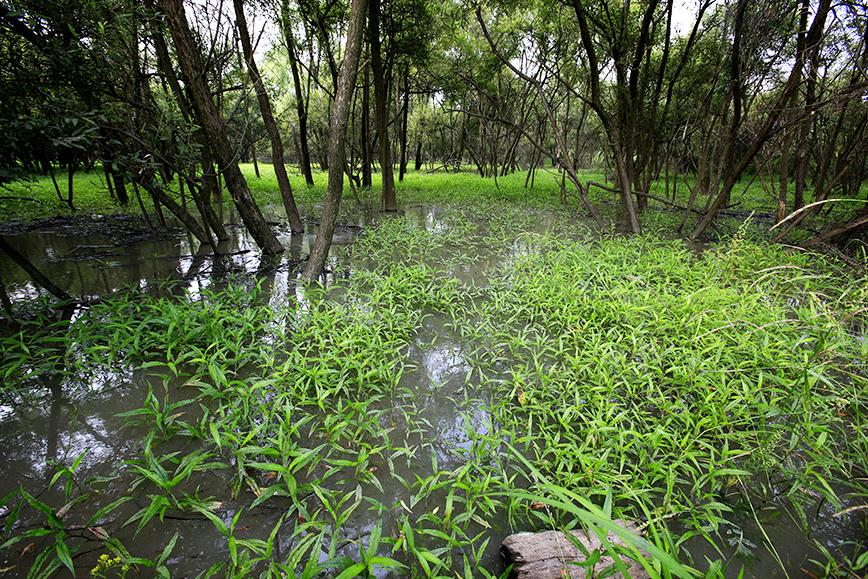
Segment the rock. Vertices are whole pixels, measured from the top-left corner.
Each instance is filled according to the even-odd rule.
[[[517,579],[587,579],[587,566],[569,565],[565,563],[585,560],[584,555],[559,531],[547,531],[540,533],[519,533],[511,535],[504,540],[502,545],[509,562],[515,563],[511,575]],[[587,534],[583,531],[572,531],[573,535],[585,546],[589,553],[601,548],[601,542],[595,533]],[[648,579],[649,575],[640,563],[622,556],[621,559],[628,568],[630,579]],[[595,577],[604,569],[613,563],[613,558],[604,554],[593,567],[590,577]],[[617,535],[610,531],[607,538],[612,545],[626,545]],[[632,532],[637,533],[637,525],[631,521],[625,527]],[[620,578],[621,574],[616,571],[612,577]]]

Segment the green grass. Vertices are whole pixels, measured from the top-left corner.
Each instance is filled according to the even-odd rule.
[[[138,450],[113,479],[142,498],[133,507],[129,495],[100,497],[104,481],[81,471],[81,456],[57,469],[51,485],[62,490],[62,503],[47,505],[35,489],[19,488],[0,500],[6,517],[0,555],[42,540],[30,576],[49,577],[59,569],[96,565],[93,576],[123,576],[128,564],[170,577],[177,535],[157,555],[92,530],[115,517],[135,535],[174,516],[209,521],[225,554],[211,571],[228,576],[366,576],[385,572],[414,577],[492,577],[482,555],[512,530],[585,528],[602,535],[619,518],[637,519],[646,527],[644,539],[628,538],[628,556],[640,559],[653,577],[716,575],[743,566],[740,555],[777,557],[756,513],[771,511],[794,518],[809,535],[819,500],[839,510],[868,503],[868,403],[867,280],[816,254],[792,252],[760,242],[764,225],[738,219],[721,225],[728,237],[699,256],[666,236],[681,214],[651,211],[642,215],[645,237],[593,233],[560,210],[539,230],[533,210],[558,208],[560,189],[552,175],[539,173],[534,191],[525,191],[523,174],[488,181],[468,173],[410,174],[397,188],[402,204],[435,203],[446,207],[441,228],[433,231],[409,218],[382,219],[351,247],[334,249],[337,262],[347,264],[354,276],[331,287],[277,300],[251,279],[236,279],[224,289],[191,294],[179,285],[154,294],[121,293],[84,310],[70,323],[39,317],[8,324],[1,345],[4,400],[11,406],[41,404],[45,377],[61,382],[67,391],[86,393],[91,377],[109,371],[129,376],[145,370],[156,378],[142,404],[121,414],[140,435]],[[425,382],[408,354],[446,346],[468,371],[454,403],[467,417],[451,466],[439,465],[433,445],[442,445],[425,407],[443,385],[432,382],[429,393],[409,388],[407,382]],[[852,559],[825,551],[812,569],[829,577],[864,571],[868,549],[860,542]],[[100,212],[114,210],[96,173],[79,175],[81,207]],[[245,165],[249,185],[261,203],[280,204],[275,181],[263,164],[261,180]],[[325,174],[318,173],[313,189],[291,174],[299,206],[312,207],[324,196]],[[280,514],[256,537],[240,531],[239,517],[267,511]],[[684,541],[703,536],[720,550],[711,566],[693,558]],[[49,215],[59,207],[42,209],[3,209],[22,219]],[[750,539],[736,552],[726,549],[725,536],[734,530]],[[221,481],[214,496],[191,492],[216,477]],[[617,206],[608,194],[594,197],[612,219]],[[762,210],[762,197],[754,190],[742,206]],[[399,481],[399,496],[384,493],[384,478]],[[54,189],[27,192],[48,204]],[[489,529],[492,519],[504,515],[510,528]],[[472,408],[486,415],[485,429],[473,422]],[[352,193],[344,191],[344,212],[353,211]],[[288,547],[277,552],[278,536],[290,538]],[[460,281],[473,269],[480,283]],[[358,537],[359,520],[368,521],[366,535]],[[362,200],[376,204],[376,186]]]
[[[31,180],[14,182],[6,185],[0,190],[0,214],[3,222],[12,221],[28,221],[71,213],[68,205],[57,197],[51,178],[47,176],[32,176]],[[104,174],[101,169],[88,172],[80,171],[73,176],[73,203],[79,213],[115,213],[121,210],[111,201],[106,184]],[[59,172],[56,176],[62,193],[64,197],[68,194],[66,173]]]
[[[532,188],[525,188],[527,173],[519,172],[494,179],[481,177],[469,170],[457,173],[440,170],[434,173],[409,171],[402,182],[396,183],[399,204],[406,205],[422,203],[505,204],[529,208],[559,208],[564,206],[560,174],[551,167],[536,172]],[[26,221],[70,213],[68,206],[59,200],[49,177],[34,177],[32,181],[18,182],[7,186],[0,199],[0,212],[3,221]],[[760,216],[775,213],[777,203],[755,178],[745,177],[733,193],[735,215],[721,215],[707,235],[715,240],[737,232],[751,211]],[[110,197],[102,170],[98,166],[90,172],[77,172],[74,178],[74,202],[78,213],[140,212],[133,188],[129,185],[130,207],[120,208]],[[297,204],[303,214],[317,215],[315,206],[324,200],[328,174],[314,171],[314,187],[308,187],[300,173],[289,165],[290,181]],[[252,163],[240,165],[251,191],[261,205],[282,206],[278,185],[270,164],[260,163],[260,178],[256,177]],[[649,205],[654,209],[639,214],[640,222],[647,231],[674,234],[681,222],[683,212],[652,200]],[[846,220],[853,210],[853,204],[834,203],[829,216],[815,219],[788,236],[790,242],[804,240],[833,222]],[[617,222],[619,204],[615,195],[596,187],[590,187],[590,199],[609,223]],[[373,173],[373,187],[356,189],[364,204],[376,206],[379,201],[380,173]],[[768,238],[773,221],[758,217],[750,222],[748,232],[754,236]],[[587,212],[579,204],[572,187],[567,183],[567,206],[582,215]],[[583,172],[580,180],[607,184],[605,174],[598,172]],[[689,194],[688,187],[681,181],[674,202],[686,206]],[[350,211],[355,205],[355,199],[347,183],[343,196],[343,210]],[[667,198],[665,182],[653,182],[650,193]],[[690,216],[682,233],[689,233],[696,222],[696,216]],[[66,176],[58,172],[58,181],[65,196]],[[152,202],[143,194],[143,201],[147,211],[152,211]],[[706,198],[699,198],[694,205],[700,210],[704,207]],[[224,203],[231,203],[229,192],[224,190]],[[688,176],[688,183],[692,186],[695,178]]]

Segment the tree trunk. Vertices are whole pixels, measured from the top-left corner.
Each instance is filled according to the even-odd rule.
[[[812,66],[808,67],[808,74],[804,107],[804,117],[799,124],[799,130],[796,142],[796,154],[793,179],[794,183],[794,193],[793,210],[802,208],[804,201],[804,192],[807,173],[808,158],[807,153],[807,142],[813,122],[810,114],[815,98],[815,87],[818,64],[817,60],[818,49],[811,52],[811,60]],[[805,34],[808,14],[810,7],[810,0],[802,0],[798,42],[800,51],[804,49]]]
[[[619,572],[612,575],[602,575],[605,570],[615,565],[613,557],[620,557],[614,552],[607,553],[600,537],[593,532],[583,531],[570,531],[573,536],[571,541],[565,535],[568,531],[544,531],[539,533],[516,533],[505,538],[502,543],[502,549],[508,562],[513,564],[511,577],[518,579],[584,579],[601,576],[626,577],[633,579],[648,579],[649,574],[640,562],[621,556],[620,559],[627,572],[624,576]],[[625,547],[625,541],[613,531],[609,530],[606,536],[606,544]],[[620,521],[619,525],[640,537],[641,532],[637,523]],[[602,555],[592,561],[589,556],[590,552]],[[576,543],[581,544],[582,548],[577,548]],[[643,552],[644,557],[649,556]]]
[[[208,224],[216,236],[218,241],[225,241],[230,238],[220,218],[211,206],[211,199],[218,199],[222,203],[213,157],[208,137],[202,129],[198,128],[194,134],[194,138],[201,146],[201,160],[202,174],[198,187],[193,193],[204,222]],[[152,37],[159,66],[174,95],[183,117],[193,123],[193,111],[175,73],[162,30],[156,27],[152,32]],[[149,8],[154,9],[153,0],[148,0],[147,4]]]
[[[272,162],[286,213],[289,220],[292,233],[302,233],[304,229],[298,212],[284,164],[283,144],[278,127],[273,115],[269,99],[253,56],[253,49],[249,35],[243,10],[242,0],[233,0],[235,11],[237,29],[249,73],[253,81],[264,124],[272,145]]]
[[[407,170],[407,135],[410,91],[409,70],[409,66],[406,66],[404,75],[405,89],[403,100],[400,141],[399,181],[403,181],[404,176]]]
[[[789,189],[790,171],[790,157],[793,140],[794,126],[794,110],[796,102],[796,93],[790,97],[789,106],[785,103],[786,112],[782,123],[784,135],[781,144],[781,152],[777,219],[777,223],[781,222],[787,214],[787,198]],[[805,38],[809,8],[809,0],[802,0],[799,19],[799,24],[797,40],[797,54],[805,54]],[[799,78],[801,78],[801,70],[798,70]]]
[[[423,143],[421,137],[417,144],[414,162],[415,162],[414,167],[417,172],[421,170],[423,161],[422,156]]]
[[[212,239],[205,230],[184,208],[173,199],[167,195],[163,189],[155,181],[153,170],[146,169],[138,174],[139,183],[153,197],[155,204],[155,208],[159,204],[168,208],[187,228],[190,233],[194,236],[203,244],[213,245]],[[164,218],[161,215],[161,220],[165,226]]]
[[[64,301],[73,301],[72,297],[52,282],[25,257],[21,254],[6,241],[4,237],[0,236],[0,249],[31,276],[35,282],[56,297]]]
[[[344,180],[343,161],[350,106],[358,67],[365,16],[366,0],[352,0],[347,35],[347,46],[339,77],[332,110],[329,139],[329,170],[327,192],[320,227],[306,266],[300,278],[303,283],[309,283],[318,278],[321,273],[330,247],[339,209]]]
[[[790,125],[789,119],[784,120],[786,126],[781,144],[781,154],[779,176],[779,187],[777,205],[777,215],[776,224],[784,219],[787,213],[787,200],[789,185],[790,151],[792,140],[792,133],[793,129]]]
[[[312,175],[308,142],[308,119],[306,103],[303,94],[298,67],[298,56],[296,50],[294,36],[291,29],[291,22],[288,15],[288,2],[284,0],[282,4],[283,15],[284,36],[286,41],[296,98],[296,107],[299,124],[299,148],[300,152],[299,165],[306,182],[310,188],[314,183]]]
[[[225,130],[224,124],[206,82],[202,60],[188,25],[182,0],[159,0],[159,5],[174,41],[178,60],[185,75],[193,106],[198,116],[199,123],[207,135],[221,171],[224,175],[229,190],[244,222],[257,244],[265,254],[280,254],[284,249],[268,225],[250,192],[239,168]]]
[[[229,236],[220,218],[211,205],[211,199],[222,198],[219,189],[219,185],[212,155],[206,137],[202,136],[198,140],[203,143],[202,154],[202,166],[203,170],[198,193],[200,210],[204,219],[208,221],[218,240],[223,241],[229,240]],[[197,133],[201,132],[200,128]]]
[[[573,0],[573,6],[579,26],[582,43],[585,49],[590,70],[590,79],[591,96],[589,100],[590,105],[597,115],[606,132],[616,165],[616,171],[620,181],[622,210],[619,220],[623,223],[629,222],[634,233],[642,233],[632,201],[632,182],[628,175],[628,170],[621,141],[617,127],[613,123],[609,113],[603,108],[600,84],[601,72],[596,50],[587,22],[585,10],[581,0]]]
[[[364,71],[361,124],[360,137],[361,143],[362,187],[372,187],[372,158],[370,134],[370,95],[369,68],[366,63]]]
[[[714,202],[691,234],[691,239],[695,239],[701,235],[710,224],[720,210],[728,200],[732,190],[744,170],[752,161],[754,157],[768,137],[773,127],[783,111],[783,106],[791,97],[798,88],[802,69],[806,61],[806,51],[812,49],[821,42],[827,16],[830,10],[831,0],[820,0],[812,25],[806,36],[804,49],[798,52],[795,63],[784,88],[776,103],[772,106],[764,123],[757,132],[748,150],[736,166],[728,170],[723,186]],[[729,152],[734,146],[734,134],[727,146]]]
[[[378,0],[369,0],[368,6],[369,12],[368,32],[371,51],[371,65],[373,76],[374,89],[376,126],[380,148],[380,160],[382,179],[382,207],[384,211],[390,212],[397,211],[397,204],[391,158],[391,152],[388,131],[388,99],[381,53],[379,17],[380,5]]]

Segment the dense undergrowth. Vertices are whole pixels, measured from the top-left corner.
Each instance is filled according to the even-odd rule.
[[[493,192],[485,207],[458,204],[431,230],[407,218],[384,219],[347,250],[336,249],[335,265],[352,273],[329,288],[271,295],[257,279],[241,278],[202,292],[175,283],[148,295],[130,291],[106,299],[58,323],[10,321],[2,345],[3,405],[13,409],[42,403],[48,376],[72,398],[86,397],[98,373],[151,375],[143,404],[122,413],[140,440],[136,452],[110,476],[95,476],[82,467],[84,454],[57,464],[49,489],[22,486],[1,499],[5,533],[0,554],[33,577],[89,568],[93,576],[181,575],[192,565],[169,521],[183,519],[209,523],[221,549],[196,573],[207,576],[328,576],[492,577],[501,574],[491,555],[505,535],[520,530],[586,527],[604,536],[622,518],[640,521],[645,538],[624,534],[630,547],[609,549],[641,561],[653,577],[730,576],[759,556],[777,556],[761,525],[770,512],[794,519],[809,538],[823,505],[865,527],[868,481],[866,281],[819,256],[758,243],[743,229],[717,247],[697,255],[678,240],[593,234],[564,215],[540,231],[533,212],[500,203]],[[435,351],[447,351],[465,375],[452,397],[463,428],[447,442],[426,408],[445,386],[412,362]],[[834,550],[816,541],[812,574],[847,577],[866,573],[868,545],[857,541]],[[162,533],[167,537],[159,553],[137,551],[139,533]],[[690,552],[698,536],[718,550],[710,562]],[[252,535],[239,521],[258,512],[269,522]]]

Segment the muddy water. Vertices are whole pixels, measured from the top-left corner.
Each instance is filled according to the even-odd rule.
[[[145,430],[130,426],[117,414],[141,407],[150,388],[162,399],[167,385],[173,402],[182,398],[185,392],[160,378],[158,370],[102,374],[93,379],[88,392],[70,396],[62,378],[49,375],[39,377],[32,399],[4,399],[0,405],[0,496],[21,488],[48,505],[64,504],[62,485],[50,485],[57,464],[69,465],[82,456],[78,471],[84,478],[105,477],[96,505],[106,505],[122,495],[132,498],[102,525],[124,544],[135,544],[138,552],[154,560],[174,534],[179,537],[168,563],[174,577],[192,577],[227,558],[226,541],[211,521],[197,515],[169,518],[161,524],[152,521],[133,539],[137,525],[121,525],[149,501],[141,489],[129,490],[130,477],[112,477],[122,462],[141,455],[140,441]],[[253,244],[240,227],[230,228],[232,239],[218,247],[218,255],[201,251],[193,239],[176,231],[127,246],[119,235],[87,235],[87,227],[57,224],[6,238],[57,284],[75,297],[86,301],[134,286],[147,291],[168,279],[187,279],[191,291],[222,283],[232,272],[262,276],[266,293],[275,304],[296,295],[295,276],[315,237],[316,225],[311,220],[304,235],[291,235],[285,227],[277,226],[280,240],[289,250],[277,260],[261,260]],[[413,405],[419,412],[419,430],[403,433],[419,452],[405,465],[396,462],[396,473],[411,481],[431,476],[434,461],[440,470],[455,470],[463,464],[465,453],[473,451],[473,434],[486,434],[494,427],[488,410],[492,403],[484,390],[466,381],[471,369],[462,356],[462,345],[443,328],[444,321],[430,315],[405,357],[417,370],[403,376],[400,386],[405,399],[382,402],[371,410],[388,412],[393,404]],[[788,516],[785,506],[774,519],[760,530],[745,516],[740,531],[721,531],[727,541],[715,547],[696,539],[686,544],[696,560],[738,558],[739,546],[756,545],[743,577],[803,577],[807,559],[818,558],[795,516]],[[228,524],[241,509],[238,537],[265,540],[286,509],[281,503],[249,510],[253,497],[248,492],[221,506],[217,514]],[[816,505],[811,534],[832,551],[861,530],[845,518],[834,518],[828,505]],[[338,553],[358,558],[355,541],[369,533],[379,518],[385,533],[396,535],[401,506],[393,512],[358,511]],[[4,255],[0,255],[0,277],[17,308],[44,294]],[[411,493],[380,467],[375,473],[383,487],[382,503],[406,505],[431,512],[444,497],[436,494],[414,507]],[[505,568],[497,547],[505,536],[516,531],[505,517],[488,521],[491,541],[481,560],[482,566],[498,576]],[[229,481],[219,474],[206,471],[182,483],[182,491],[203,496],[225,496]],[[486,271],[498,263],[514,259],[515,255],[489,254],[475,266],[451,272],[464,281],[484,285]],[[337,233],[337,245],[351,243],[362,230],[384,216],[359,210]],[[410,218],[434,233],[443,227],[444,208],[419,206],[404,211]],[[33,551],[0,562],[0,577],[25,577],[41,541],[36,537]],[[351,276],[353,269],[370,265],[344,261],[336,248],[325,280]],[[83,546],[79,576],[87,576],[99,543],[94,541]],[[165,444],[188,454],[197,443],[178,437]],[[278,549],[289,550],[294,538],[277,535]],[[767,533],[782,564],[762,547]],[[538,229],[545,232],[551,216],[538,215]],[[480,524],[468,529],[469,537],[485,531]],[[737,577],[741,564],[733,564],[727,576]],[[89,530],[76,530],[85,541],[94,537]],[[23,522],[34,525],[43,518],[33,516]],[[532,251],[530,247],[515,246],[512,252]],[[336,486],[354,483],[340,480]]]

